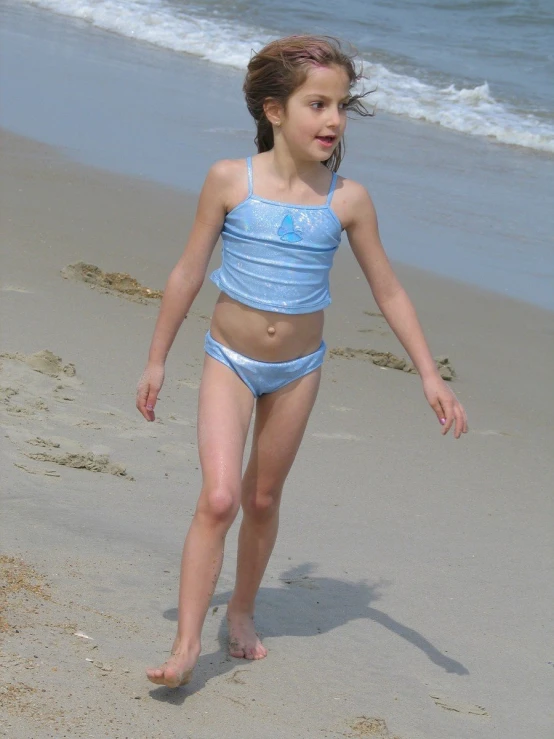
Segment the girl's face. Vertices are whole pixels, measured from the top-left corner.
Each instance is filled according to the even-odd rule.
[[[280,128],[291,151],[295,155],[315,161],[325,161],[330,157],[340,141],[346,126],[346,106],[350,97],[349,81],[346,71],[341,67],[333,65],[329,67],[312,66],[304,83],[294,91],[287,101],[285,109],[281,109],[279,114]]]

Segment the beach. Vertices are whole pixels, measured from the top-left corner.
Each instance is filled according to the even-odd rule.
[[[552,667],[548,660],[551,529],[551,313],[412,270],[398,270],[423,320],[434,354],[448,356],[457,374],[452,385],[469,412],[472,431],[461,441],[441,437],[415,375],[374,365],[364,354],[327,359],[321,392],[285,496],[280,536],[259,596],[258,626],[270,651],[267,659],[253,664],[226,656],[224,614],[233,579],[235,526],[231,531],[223,573],[206,623],[202,657],[190,687],[176,691],[153,687],[144,677],[144,666],[162,661],[175,629],[177,582],[181,540],[193,511],[200,482],[195,441],[195,416],[203,341],[216,288],[206,283],[172,350],[156,423],[147,425],[134,409],[134,387],[143,364],[159,301],[140,294],[128,297],[60,274],[67,265],[86,262],[106,272],[125,272],[152,291],[161,289],[195,209],[192,195],[75,164],[46,145],[2,134],[2,201],[5,207],[2,301],[3,491],[2,548],[4,572],[22,573],[4,599],[2,656],[4,687],[0,699],[6,737],[109,736],[237,737],[245,732],[269,737],[366,736],[437,739],[444,737],[547,737],[551,723],[546,709]],[[350,263],[335,273],[334,302],[325,328],[328,347],[402,353]],[[165,259],[152,245],[169,244]]]
[[[288,739],[363,737],[391,739],[550,739],[552,732],[552,489],[554,324],[545,289],[524,302],[511,287],[520,277],[526,293],[544,278],[540,272],[551,215],[535,201],[553,166],[548,156],[459,139],[460,181],[469,182],[469,161],[484,163],[473,190],[456,185],[456,169],[437,167],[437,179],[421,175],[455,140],[419,124],[391,150],[378,149],[375,172],[382,231],[389,241],[423,245],[449,229],[460,248],[477,234],[491,242],[483,260],[502,273],[490,255],[504,243],[540,246],[530,262],[508,262],[505,290],[495,290],[447,269],[429,271],[423,255],[418,266],[393,254],[395,268],[414,303],[433,353],[454,368],[452,387],[468,411],[470,431],[463,439],[443,438],[416,375],[402,370],[406,355],[382,317],[346,243],[341,245],[332,276],[333,303],[326,312],[325,338],[328,348],[320,394],[284,494],[279,538],[259,593],[256,623],[270,654],[256,663],[228,657],[224,608],[234,583],[237,522],[229,533],[224,566],[205,624],[202,654],[190,685],[174,691],[149,684],[144,669],[164,661],[175,632],[178,576],[182,542],[195,507],[201,482],[196,446],[196,408],[206,332],[218,290],[207,279],[171,350],[155,423],[148,425],[135,409],[135,387],[144,366],[165,280],[182,250],[194,216],[201,168],[224,144],[197,122],[187,123],[187,176],[175,182],[176,164],[166,152],[160,170],[130,171],[123,160],[133,152],[116,133],[106,144],[115,166],[98,154],[103,135],[76,104],[89,147],[60,119],[67,145],[55,140],[45,120],[42,137],[13,116],[0,135],[1,267],[0,411],[2,418],[2,509],[0,527],[0,667],[0,734],[13,739],[68,737],[231,739],[248,736]],[[251,146],[251,134],[236,123],[227,138],[239,153]],[[132,64],[110,67],[110,55],[94,67],[107,86],[115,68],[133,78]],[[418,183],[410,211],[394,210],[391,197],[407,203],[413,182]],[[447,221],[442,206],[455,191],[461,198]],[[380,122],[382,142],[405,129],[393,122],[392,131]],[[62,98],[67,87],[57,77],[49,92]],[[497,217],[486,222],[477,216],[486,210]],[[479,261],[476,247],[465,258]],[[173,133],[180,122],[168,115]],[[214,82],[207,97],[222,90]],[[526,281],[536,267],[537,281]]]

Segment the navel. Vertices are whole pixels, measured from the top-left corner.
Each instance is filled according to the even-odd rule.
[[[267,329],[268,334],[272,336],[275,334],[276,330],[274,326],[269,326]]]

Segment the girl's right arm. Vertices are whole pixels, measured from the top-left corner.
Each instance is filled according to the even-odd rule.
[[[213,165],[208,174],[200,195],[193,226],[183,253],[170,275],[166,285],[150,348],[148,361],[137,387],[136,407],[149,422],[155,420],[154,408],[164,379],[165,361],[176,335],[203,283],[211,255],[221,232],[227,210],[227,202],[233,177],[235,162],[221,161]]]

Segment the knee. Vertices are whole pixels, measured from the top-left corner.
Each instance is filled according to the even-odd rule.
[[[281,492],[281,488],[273,488],[269,487],[259,487],[252,490],[246,490],[243,494],[242,506],[245,515],[258,522],[264,522],[274,517],[278,512],[280,504]]]
[[[240,491],[230,486],[224,485],[217,485],[203,490],[198,505],[198,513],[206,520],[213,525],[225,524],[228,528],[233,522],[239,509]]]

